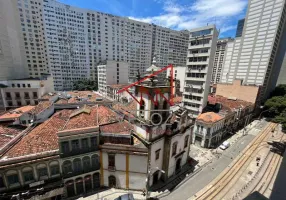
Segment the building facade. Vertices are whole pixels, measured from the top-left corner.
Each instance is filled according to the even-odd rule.
[[[109,60],[97,66],[98,72],[98,91],[105,96],[107,96],[107,87],[108,85],[121,84],[126,84],[128,83],[129,65],[127,62],[109,61]]]
[[[0,81],[9,79],[13,79],[27,77],[27,69],[24,63],[25,59],[24,57],[23,59],[24,51],[23,37],[21,33],[20,26],[19,14],[18,10],[14,9],[17,3],[18,2],[12,1],[1,1],[0,4],[0,63]]]
[[[124,17],[115,16],[110,14],[79,8],[63,4],[55,0],[35,1],[13,0],[16,9],[21,23],[21,30],[23,37],[24,52],[23,56],[25,65],[29,72],[29,76],[34,77],[38,77],[43,73],[51,73],[54,78],[55,90],[70,90],[74,81],[87,78],[97,81],[98,77],[97,67],[100,62],[107,60],[124,61],[130,64],[130,77],[135,78],[139,69],[142,74],[150,64],[152,59],[152,54],[158,56],[158,66],[165,66],[171,64],[183,66],[185,64],[188,36],[188,31],[177,31],[147,23],[137,21]]]
[[[236,33],[235,37],[241,37],[242,35],[244,25],[245,19],[242,19],[238,21],[237,30],[236,28]]]
[[[226,59],[227,47],[229,42],[233,42],[233,39],[229,38],[224,38],[226,39],[220,39],[217,41],[217,45],[214,59],[212,75],[211,80],[211,84],[215,84],[220,82],[221,80],[222,73],[222,69]]]
[[[49,75],[44,75],[46,76],[41,76],[41,78],[32,78],[24,79],[12,80],[4,81],[0,82],[6,87],[0,88],[0,90],[3,104],[2,106],[6,108],[20,107],[26,105],[37,105],[39,101],[40,98],[44,95],[48,93],[54,92],[54,86],[53,77]]]
[[[236,38],[234,44],[232,53],[232,59],[230,59],[230,65],[224,66],[222,80],[225,82],[230,83],[235,79],[243,79],[245,84],[253,84],[262,86],[261,92],[259,98],[262,102],[266,99],[271,91],[275,86],[277,81],[278,75],[281,65],[274,65],[276,59],[284,59],[278,56],[278,45],[282,42],[281,37],[285,23],[285,15],[286,9],[285,0],[265,1],[251,0],[249,3],[245,20],[243,32],[241,37]]]
[[[183,98],[184,105],[189,111],[193,118],[196,118],[205,106],[207,102],[207,98],[210,88],[211,77],[211,73],[213,68],[214,58],[217,41],[218,32],[213,24],[208,26],[191,30],[189,41],[188,51],[187,58],[187,67],[186,71]]]

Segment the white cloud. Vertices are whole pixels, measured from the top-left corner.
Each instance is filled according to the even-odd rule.
[[[176,0],[168,0],[163,3],[163,13],[159,15],[142,18],[133,16],[128,18],[136,20],[155,24],[179,30],[186,29],[190,29],[215,23],[217,27],[221,29],[221,33],[223,33],[236,28],[237,21],[243,13],[247,5],[247,0],[195,0],[192,4],[186,5],[182,5],[176,2]]]

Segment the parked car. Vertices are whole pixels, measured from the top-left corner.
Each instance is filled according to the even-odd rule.
[[[225,141],[218,147],[223,150],[227,149],[230,145],[231,144],[227,141]]]
[[[113,200],[135,200],[133,194],[131,193],[127,193],[129,194],[125,194],[120,196]]]

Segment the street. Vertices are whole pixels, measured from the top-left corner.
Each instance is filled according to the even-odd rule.
[[[187,199],[195,194],[204,187],[208,184],[223,171],[242,150],[250,143],[255,136],[267,123],[263,122],[250,130],[248,134],[240,138],[232,145],[231,145],[229,149],[225,150],[222,154],[218,159],[214,159],[213,162],[208,165],[204,168],[198,173],[192,177],[179,187],[174,190],[167,196],[163,197],[159,199],[173,200],[172,199],[176,200],[178,199],[183,200]]]

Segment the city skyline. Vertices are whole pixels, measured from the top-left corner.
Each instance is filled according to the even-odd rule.
[[[226,37],[234,37],[236,32],[237,22],[245,16],[248,0],[233,0],[229,1],[223,0],[213,0],[211,3],[205,0],[194,0],[190,1],[184,0],[181,1],[171,0],[164,1],[160,0],[148,0],[143,2],[136,0],[128,0],[120,1],[116,0],[106,1],[94,1],[88,0],[84,1],[76,0],[59,0],[59,2],[73,6],[103,12],[144,22],[151,23],[176,30],[188,30],[204,26],[208,24],[215,24],[220,30],[219,38]],[[204,13],[208,13],[207,17]]]

